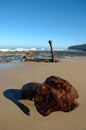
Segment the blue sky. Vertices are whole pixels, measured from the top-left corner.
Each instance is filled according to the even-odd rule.
[[[50,38],[53,42],[53,47],[60,48],[66,48],[71,45],[77,44],[81,44],[86,43],[86,0],[0,0],[0,47],[48,47],[48,40],[50,40]]]

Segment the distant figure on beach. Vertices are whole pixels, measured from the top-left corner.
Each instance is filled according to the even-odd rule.
[[[39,83],[33,82],[25,84],[22,88],[22,90],[23,98],[26,99],[33,100],[35,105],[38,112],[44,116],[46,116],[53,112],[58,111],[60,111],[69,112],[73,110],[79,106],[79,104],[76,100],[79,96],[76,89],[67,81],[59,77],[55,76],[51,76],[47,78],[44,83]]]
[[[26,53],[22,58],[22,61],[26,61],[26,58],[31,57],[34,52],[34,50],[31,50],[27,52]]]

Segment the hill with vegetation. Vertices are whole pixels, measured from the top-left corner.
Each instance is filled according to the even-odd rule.
[[[69,51],[70,49],[73,50],[79,50],[86,51],[86,44],[82,44],[80,45],[76,45],[68,47]]]

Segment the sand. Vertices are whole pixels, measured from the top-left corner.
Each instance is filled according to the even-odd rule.
[[[60,62],[56,63],[49,63],[39,62],[41,63],[33,62],[28,62],[22,63],[10,64],[0,65],[0,130],[86,130],[86,61],[84,58],[83,60],[79,59],[60,59]],[[54,112],[50,114],[51,115],[45,117],[39,114],[36,109],[33,102],[32,101],[24,100],[19,101],[30,109],[30,115],[26,115],[17,105],[10,100],[6,98],[3,92],[7,91],[9,89],[22,89],[20,88],[24,85],[23,84],[33,81],[39,82],[43,82],[48,76],[52,76],[50,75],[55,75],[65,79],[69,81],[77,90],[80,96],[78,100],[80,104],[80,106],[76,109],[73,111],[68,113],[60,112]]]

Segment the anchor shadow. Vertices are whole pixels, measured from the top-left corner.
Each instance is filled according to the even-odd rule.
[[[29,116],[30,114],[30,109],[26,106],[20,102],[19,101],[19,100],[23,100],[24,98],[20,89],[8,89],[4,91],[3,94],[6,98],[10,100],[18,106],[24,113],[25,114]]]

